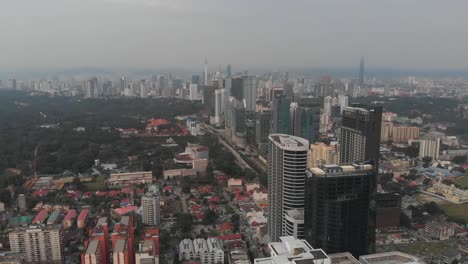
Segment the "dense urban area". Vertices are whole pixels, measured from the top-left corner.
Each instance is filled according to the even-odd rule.
[[[153,263],[305,264],[404,263],[466,263],[468,250],[468,80],[461,78],[400,77],[396,78],[366,77],[363,58],[357,76],[348,78],[327,75],[317,76],[281,71],[259,74],[233,72],[229,64],[218,71],[211,71],[207,64],[202,75],[182,76],[167,74],[125,76],[109,75],[81,78],[53,77],[34,80],[9,78],[0,82],[0,263],[122,263],[126,264]]]

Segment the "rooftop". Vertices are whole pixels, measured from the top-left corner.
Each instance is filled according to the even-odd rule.
[[[393,252],[389,252],[373,254],[360,256],[359,261],[364,264],[403,264],[418,263],[422,263],[414,256],[400,252],[396,251],[391,251]]]
[[[298,137],[284,134],[270,134],[269,139],[273,141],[276,145],[282,149],[287,150],[295,151],[308,150],[309,142],[309,141],[303,138]]]
[[[372,172],[373,166],[369,164],[361,164],[343,165],[341,166],[337,165],[332,164],[328,165],[324,165],[320,167],[315,167],[308,169],[307,173],[309,177],[313,175],[320,176],[338,176],[360,172],[365,172],[367,173]]]
[[[331,260],[331,264],[360,264],[360,263],[351,253],[347,252],[343,252],[341,253],[329,254],[329,256]]]
[[[86,252],[86,254],[91,255],[91,254],[95,254],[97,250],[99,244],[99,240],[96,239],[91,241],[90,242],[88,245]]]
[[[126,243],[125,239],[118,239],[116,242],[113,252],[116,253],[120,253],[124,252],[125,249],[125,245]]]

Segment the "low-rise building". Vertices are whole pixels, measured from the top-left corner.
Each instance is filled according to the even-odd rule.
[[[359,257],[359,260],[361,264],[415,264],[420,263],[424,263],[417,258],[417,257],[404,253],[396,251],[391,252],[379,253],[375,254],[365,255]]]
[[[146,172],[141,172],[121,173],[111,174],[108,183],[111,186],[131,186],[136,185],[141,183],[145,184],[149,184],[153,183],[153,178],[152,173],[153,172],[150,171]]]
[[[431,238],[440,240],[444,240],[449,239],[449,238],[454,236],[455,232],[455,227],[449,223],[436,221],[432,221],[432,222],[427,223],[425,227],[425,231]]]
[[[224,258],[223,243],[217,238],[210,238],[206,240],[202,238],[198,238],[193,240],[187,239],[182,240],[179,245],[179,261],[200,260],[200,264],[211,264],[224,263]]]
[[[291,236],[286,236],[284,237],[280,237],[281,242],[277,242],[268,244],[269,250],[271,256],[266,258],[258,258],[254,260],[254,264],[296,264],[300,263],[321,264],[331,264],[331,260],[329,256],[321,249],[314,249],[307,241],[303,240],[297,239]]]

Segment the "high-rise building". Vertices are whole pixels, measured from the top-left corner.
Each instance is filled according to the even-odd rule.
[[[322,142],[318,142],[314,144],[311,144],[310,148],[309,157],[308,167],[318,167],[323,165],[334,164],[339,164],[339,152],[336,144],[334,145],[328,145]]]
[[[85,98],[90,98],[97,97],[98,93],[99,93],[98,80],[96,77],[93,77],[85,82]]]
[[[27,209],[27,202],[25,194],[19,194],[18,197],[18,201],[19,211],[21,212],[25,212]]]
[[[344,95],[339,95],[338,98],[338,103],[340,107],[340,112],[342,112],[344,107],[348,107],[348,96]]]
[[[305,207],[305,234],[306,240],[314,246],[324,249],[327,253],[350,252],[356,257],[369,252],[369,240],[368,225],[370,221],[370,216],[369,211],[373,189],[374,178],[377,176],[372,166],[367,164],[347,165],[343,166],[333,165],[324,165],[320,167],[310,168],[307,172],[307,177]]]
[[[200,80],[200,75],[192,75],[191,82],[193,84],[201,85]]]
[[[209,85],[208,75],[208,71],[207,66],[208,68],[208,62],[207,58],[205,58],[204,71],[204,81],[203,85]]]
[[[218,89],[216,90],[215,91],[215,100],[214,105],[215,103],[214,110],[214,123],[218,125],[222,124],[224,120],[225,109],[226,101],[226,89]]]
[[[349,164],[357,162],[370,161],[374,162],[374,169],[378,171],[378,166],[380,154],[380,143],[382,111],[382,107],[378,106],[372,107],[360,105],[356,105],[353,107],[346,107],[343,109],[342,122],[340,129],[340,162],[343,164]]]
[[[232,78],[232,71],[231,64],[228,64],[226,70],[226,74],[227,78]]]
[[[290,135],[282,134],[271,134],[269,138],[268,163],[268,187],[269,193],[268,198],[269,202],[268,233],[272,242],[278,242],[281,236],[290,235],[294,235],[288,233],[286,228],[287,222],[286,215],[288,210],[292,210],[296,209],[300,210],[304,210],[305,192],[305,172],[307,168],[307,153],[309,146],[308,140]],[[298,231],[298,237],[303,236],[303,230]],[[304,226],[298,228],[303,229]]]
[[[330,115],[331,113],[331,107],[333,102],[333,98],[329,96],[326,96],[324,99],[324,114]]]
[[[160,200],[159,193],[149,192],[142,197],[141,201],[143,214],[142,218],[143,222],[143,224],[148,225],[159,225],[160,221]]]
[[[268,137],[270,133],[272,115],[270,110],[268,110],[262,109],[261,111],[257,112],[256,111],[255,130],[256,142],[257,148],[261,151],[259,152],[266,153],[268,150]]]
[[[204,86],[203,89],[203,102],[205,110],[206,111],[207,111],[210,116],[210,117],[214,117],[215,113],[215,91],[217,88],[217,86]]]
[[[362,85],[365,83],[365,64],[364,57],[361,57],[360,63],[359,74],[359,84]]]
[[[189,89],[189,99],[193,101],[193,100],[197,100],[199,99],[198,96],[198,85],[196,84],[190,84]]]
[[[242,78],[242,89],[243,99],[245,106],[246,111],[253,112],[256,110],[257,89],[256,77],[252,76],[245,76],[243,77]]]
[[[398,126],[392,128],[392,141],[398,143],[404,143],[409,141],[407,140],[418,140],[420,136],[420,128],[418,127]]]
[[[436,138],[432,139],[428,138],[429,139],[424,139],[420,140],[419,158],[421,159],[425,157],[430,157],[434,159],[438,159],[439,158],[440,146],[440,138]]]
[[[231,87],[230,91],[229,96],[233,96],[235,98],[240,101],[242,101],[244,97],[243,92],[243,79],[239,77],[240,78],[237,78],[231,79]]]
[[[290,110],[291,100],[284,95],[278,95],[273,99],[272,108],[272,118],[271,129],[270,133],[289,134],[290,132]]]
[[[228,99],[226,112],[225,115],[225,133],[228,140],[241,147],[245,147],[246,143],[246,113],[244,105],[234,97],[229,97]]]
[[[50,225],[48,226],[40,226],[22,227],[14,229],[13,231],[9,233],[9,239],[11,251],[23,254],[27,263],[42,263],[59,264],[63,262],[62,230],[60,225]]]
[[[120,95],[120,92],[123,92],[127,87],[127,78],[124,76],[123,75],[120,79],[120,90],[118,91]]]
[[[376,196],[376,229],[383,230],[396,230],[400,225],[401,205],[402,199],[400,194],[396,193],[378,193]]]
[[[297,103],[295,102],[290,104],[290,130],[289,134],[304,138],[311,142],[315,142],[319,140],[320,128],[320,103],[310,100],[301,100]]]

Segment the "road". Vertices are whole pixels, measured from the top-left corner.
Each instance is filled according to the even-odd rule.
[[[204,128],[209,132],[217,137],[219,142],[221,142],[225,148],[226,148],[233,154],[241,168],[244,169],[248,168],[253,170],[253,168],[240,156],[238,152],[227,143],[222,137],[218,131],[209,126],[205,125],[204,124]]]

